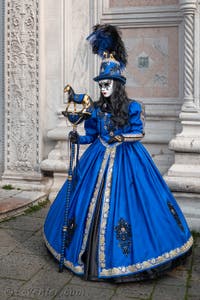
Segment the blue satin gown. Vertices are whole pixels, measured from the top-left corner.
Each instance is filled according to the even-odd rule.
[[[144,128],[141,104],[135,101],[131,101],[129,107],[129,123],[121,129],[114,129],[109,127],[110,121],[110,113],[102,112],[99,108],[95,108],[90,119],[85,122],[86,135],[80,137],[80,144],[91,144],[81,157],[78,167],[78,179],[76,185],[71,194],[69,210],[69,229],[66,247],[64,265],[70,270],[88,280],[106,280],[121,281],[138,280],[155,277],[165,271],[179,264],[191,251],[193,240],[185,219],[176,201],[144,146],[137,139],[142,139]],[[44,224],[44,237],[47,247],[56,259],[60,260],[62,231],[66,193],[67,180],[57,196],[50,208]],[[114,135],[121,135],[125,138],[123,142],[109,145],[108,140]]]

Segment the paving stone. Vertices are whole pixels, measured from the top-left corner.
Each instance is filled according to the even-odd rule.
[[[11,300],[34,300],[31,298],[29,298],[25,296],[25,297],[20,296],[20,299],[19,296],[16,297],[12,297],[8,299]]]
[[[0,230],[4,231],[6,233],[17,242],[19,243],[23,243],[23,242],[31,237],[34,233],[35,232],[30,231],[26,231],[11,229],[7,229],[3,228],[3,229],[1,228]]]
[[[0,300],[7,300],[7,294],[9,294],[9,300],[31,300],[35,299],[40,300],[59,300],[70,299],[74,300],[101,299],[105,300],[110,299],[114,300],[129,299],[149,299],[152,294],[152,300],[185,300],[186,284],[188,273],[190,269],[192,260],[190,256],[185,265],[167,273],[167,275],[155,281],[137,283],[115,284],[107,282],[97,282],[85,281],[79,277],[74,275],[66,269],[60,274],[58,271],[58,262],[49,254],[44,245],[42,229],[45,217],[49,209],[50,204],[38,211],[32,212],[8,221],[0,223],[0,253],[2,253],[0,260]],[[193,260],[192,277],[188,291],[187,300],[199,300],[200,274],[200,238],[196,236]]]
[[[67,299],[80,300],[105,300],[110,300],[110,298],[114,295],[115,291],[114,287],[113,290],[109,289],[96,288],[91,286],[88,288],[87,288],[83,286],[71,284],[67,284],[60,293],[55,299],[56,300],[63,300]]]
[[[17,296],[17,293],[20,288],[24,283],[24,281],[15,280],[9,279],[0,278],[0,299],[5,300],[6,300],[11,296]]]
[[[193,262],[192,271],[192,276],[191,274],[192,280],[198,281],[200,286],[200,258],[199,256],[195,256],[194,254]]]
[[[157,284],[153,293],[152,300],[185,300],[186,287],[182,286],[170,285],[172,286],[166,285]]]
[[[191,280],[189,284],[188,294],[191,298],[191,296],[199,297],[200,300],[200,278],[199,281],[195,280]]]
[[[0,228],[15,229],[26,231],[37,231],[42,228],[43,224],[43,220],[39,218],[35,218],[32,216],[26,216],[22,215],[24,216],[19,216],[16,218],[0,223]]]
[[[121,297],[123,296],[117,296],[113,295],[115,296],[111,297],[111,300],[148,300],[151,298],[138,298],[138,296],[137,296],[133,297],[135,296],[127,297],[127,296],[123,298]]]
[[[200,267],[198,266],[195,268],[194,266],[193,268],[191,276],[191,280],[193,280],[199,282],[200,285],[200,273],[199,269]],[[198,270],[196,270],[197,267]]]
[[[14,238],[10,236],[8,232],[7,232],[2,229],[0,229],[0,257],[5,256],[3,255],[7,255],[14,249],[18,246],[20,246],[20,245]]]
[[[2,278],[6,278],[24,280],[28,280],[37,272],[47,263],[47,259],[45,259],[41,257],[31,255],[27,255],[19,253],[10,253],[10,254],[0,259],[0,277]]]
[[[28,239],[24,242],[19,245],[15,248],[15,252],[18,253],[30,254],[42,256],[46,255],[49,256],[49,252],[48,252],[42,235],[34,234]]]
[[[200,261],[200,248],[196,248],[194,252],[193,258],[193,262],[195,263],[199,263]]]
[[[90,288],[92,285],[92,287],[113,289],[114,287],[115,289],[119,286],[117,284],[113,283],[105,282],[101,282],[87,281],[83,279],[78,276],[74,275],[71,281],[69,282],[72,284],[78,285]]]
[[[71,279],[72,275],[68,272],[59,273],[57,267],[56,269],[50,265],[46,265],[36,274],[32,277],[30,281],[29,281],[19,289],[19,295],[22,295],[26,293],[26,296],[33,299],[43,299],[48,300],[53,298],[60,293],[60,292],[69,280]]]
[[[199,295],[197,296],[190,296],[188,295],[186,299],[189,300],[199,300],[200,299]],[[185,300],[185,299],[184,298],[184,300]]]
[[[132,283],[120,284],[116,291],[116,297],[120,297],[123,299],[125,299],[129,297],[136,297],[139,299],[145,299],[150,297],[153,290],[153,288],[155,284],[153,281],[148,281],[150,282],[136,283]]]
[[[181,286],[185,286],[187,281],[189,271],[186,270],[184,266],[179,266],[179,267],[174,269],[171,271],[166,273],[164,276],[157,279],[157,284],[172,285]]]
[[[187,256],[187,259],[184,265],[182,266],[186,269],[185,270],[189,271],[191,268],[192,259],[192,255],[191,254],[188,258]],[[180,267],[182,267],[181,265]]]

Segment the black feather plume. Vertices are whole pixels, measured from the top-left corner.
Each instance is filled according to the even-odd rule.
[[[87,39],[90,43],[91,44],[93,53],[98,55],[103,58],[104,57],[104,53],[107,52],[108,54],[112,54],[116,60],[120,63],[121,69],[125,68],[125,67],[127,63],[127,53],[123,42],[121,38],[119,30],[115,26],[107,24],[103,24],[103,25],[98,24],[93,27],[93,31],[87,38]]]

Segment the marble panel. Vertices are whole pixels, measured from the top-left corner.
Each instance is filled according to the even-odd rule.
[[[150,6],[159,6],[174,5],[178,5],[179,1],[177,0],[134,0],[136,1],[128,0],[110,0],[109,2],[109,6],[112,7],[133,7]]]
[[[178,27],[161,27],[157,28],[141,28],[123,29],[123,36],[128,52],[128,65],[125,74],[127,78],[127,90],[130,97],[157,98],[177,98],[179,95],[179,65],[178,42]]]

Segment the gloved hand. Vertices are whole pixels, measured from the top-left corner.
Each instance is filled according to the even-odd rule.
[[[70,132],[69,133],[69,140],[72,142],[70,143],[77,144],[79,140],[79,133],[78,135],[77,131],[72,131]]]
[[[120,135],[116,135],[116,136],[111,137],[109,141],[108,140],[108,144],[112,144],[116,142],[123,142],[124,141],[124,137]]]

